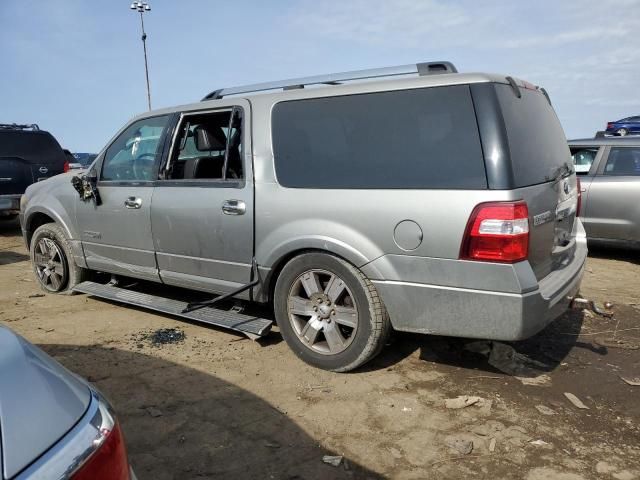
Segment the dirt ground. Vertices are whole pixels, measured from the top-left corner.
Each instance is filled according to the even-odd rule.
[[[274,479],[464,478],[565,479],[640,479],[640,388],[624,381],[640,380],[640,254],[596,249],[591,252],[581,294],[599,304],[613,302],[611,319],[575,308],[534,338],[511,345],[521,356],[501,344],[478,343],[472,340],[397,334],[376,361],[351,374],[334,374],[314,369],[298,361],[276,331],[257,343],[237,334],[83,296],[40,296],[16,223],[0,222],[0,322],[37,344],[64,365],[89,379],[113,402],[124,428],[131,462],[139,479],[241,478]],[[155,346],[143,335],[169,326],[179,328],[187,335],[181,343]],[[505,357],[526,360],[529,366],[507,374],[493,366]],[[462,395],[482,397],[472,405],[458,409],[445,408],[445,400]],[[323,463],[323,455],[343,455],[344,461],[336,467]],[[573,393],[588,409],[578,409],[563,393]]]

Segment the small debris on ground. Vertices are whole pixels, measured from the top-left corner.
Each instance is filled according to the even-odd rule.
[[[449,436],[444,440],[447,446],[461,454],[465,455],[470,454],[473,450],[474,446],[473,441],[463,438],[456,436]]]
[[[631,379],[628,379],[624,377],[620,376],[621,379],[626,383],[631,386],[640,386],[640,377],[636,377]]]
[[[640,349],[640,343],[630,341],[621,339],[609,338],[595,338],[594,341],[597,344],[604,347],[621,349],[632,350],[636,350]]]
[[[481,397],[475,396],[462,395],[455,398],[447,399],[445,401],[445,407],[448,409],[460,409],[465,408],[469,406],[474,405],[484,400]]]
[[[162,411],[157,408],[153,407],[148,407],[145,409],[150,416],[155,418],[159,417],[163,415]]]
[[[546,415],[556,415],[556,412],[550,408],[544,405],[536,405],[535,407],[541,414]]]
[[[336,456],[326,455],[322,457],[322,461],[327,464],[331,465],[334,467],[339,467],[343,460],[343,456]]]
[[[134,336],[134,340],[139,342],[135,345],[139,348],[143,348],[143,344],[139,341],[149,341],[154,346],[169,344],[182,343],[185,339],[185,333],[181,329],[175,328],[162,328],[149,333],[143,333]]]
[[[281,447],[281,445],[277,442],[271,442],[267,441],[264,445],[268,448],[277,449]]]
[[[589,409],[589,407],[584,404],[578,397],[571,393],[565,391],[564,395],[573,405],[580,409]]]
[[[497,442],[495,437],[490,439],[489,446],[488,448],[490,452],[494,452],[496,447],[496,442]]]
[[[544,440],[539,439],[537,440],[532,441],[528,442],[532,445],[537,446],[550,446],[550,444],[549,443],[544,441]]]
[[[518,352],[512,347],[501,342],[493,341],[476,341],[468,343],[464,346],[465,350],[480,354],[488,357],[488,363],[502,372],[508,375],[515,377],[526,385],[542,386],[550,384],[551,378],[545,374],[541,374],[540,370],[548,370],[549,366],[543,363],[528,357]]]
[[[573,308],[586,308],[590,310],[599,315],[607,317],[613,317],[613,312],[603,310],[596,305],[594,301],[586,299],[580,298],[575,298],[572,303]],[[609,310],[609,309],[613,308],[613,304],[610,302],[605,302],[604,305],[605,309]]]
[[[542,374],[534,377],[523,377],[519,376],[515,377],[525,385],[540,386],[549,386],[551,382],[551,377],[546,374]]]
[[[29,298],[40,298],[45,297],[45,294],[41,293],[35,293],[37,294],[32,294],[27,297]]]

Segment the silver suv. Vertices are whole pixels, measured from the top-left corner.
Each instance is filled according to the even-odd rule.
[[[21,203],[21,224],[36,275],[45,290],[58,293],[78,291],[245,332],[253,338],[266,334],[273,323],[223,301],[231,297],[272,305],[281,334],[300,359],[320,368],[345,372],[366,363],[380,351],[391,330],[511,341],[532,336],[565,310],[580,286],[587,250],[583,228],[577,216],[579,191],[565,136],[545,91],[526,82],[499,75],[459,74],[448,61],[328,75],[213,91],[198,103],[145,113],[131,120],[109,142],[83,177],[64,175],[29,187]],[[170,289],[118,285],[118,275],[220,295],[212,301],[185,303]],[[115,279],[107,284],[87,280],[90,270],[111,273]]]

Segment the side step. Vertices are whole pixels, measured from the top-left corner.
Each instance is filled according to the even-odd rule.
[[[158,296],[134,291],[106,284],[102,284],[90,281],[86,281],[77,285],[73,290],[79,292],[140,307],[151,310],[181,317],[194,321],[205,323],[241,332],[254,340],[269,333],[273,320],[251,316],[231,311],[226,311],[209,307],[203,308],[186,313],[182,313],[189,303]]]

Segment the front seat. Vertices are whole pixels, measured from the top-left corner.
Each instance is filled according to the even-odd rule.
[[[224,165],[224,152],[226,148],[226,138],[221,127],[206,128],[204,125],[200,125],[194,129],[194,138],[196,150],[200,152],[221,152],[223,154],[202,156],[191,158],[185,161],[184,176],[185,179],[221,179]]]

